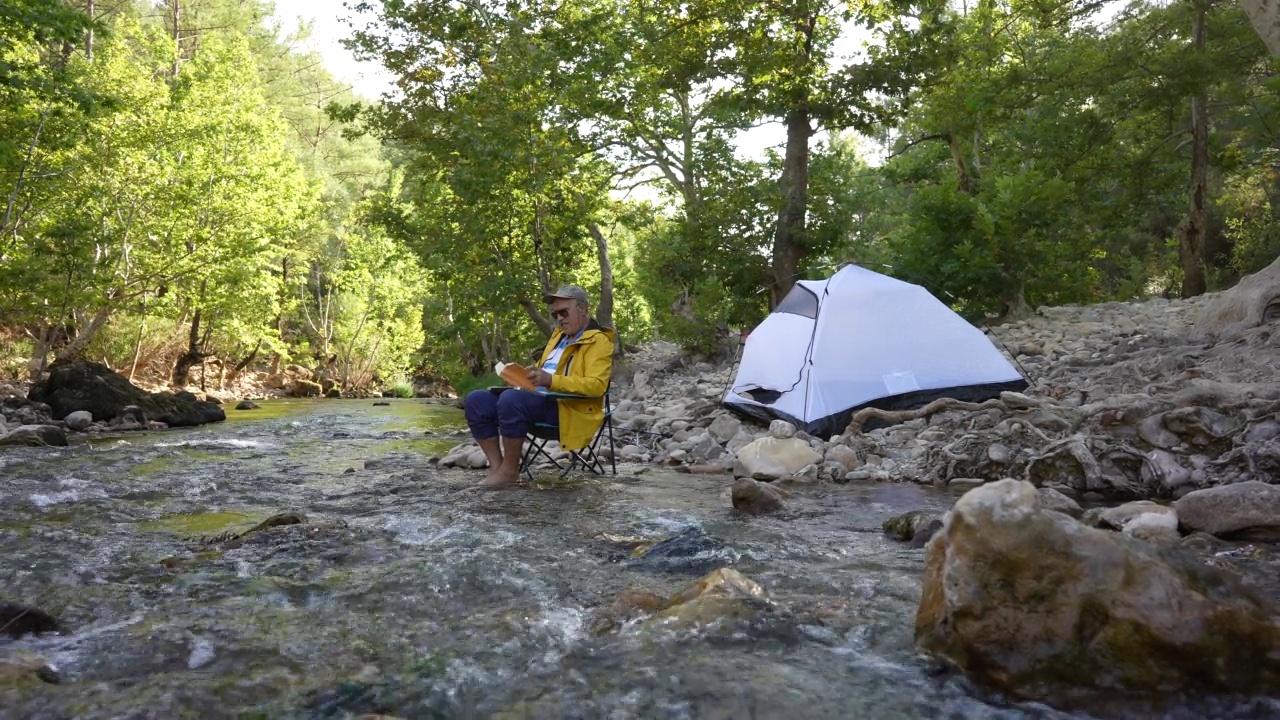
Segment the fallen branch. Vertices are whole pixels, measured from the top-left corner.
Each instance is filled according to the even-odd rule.
[[[966,402],[952,398],[939,398],[918,409],[893,411],[870,407],[855,412],[846,430],[847,435],[861,434],[867,421],[874,419],[891,423],[898,423],[930,416],[940,412],[951,410],[976,411],[995,408],[1000,409],[1008,409],[1000,399],[992,399],[979,403]]]

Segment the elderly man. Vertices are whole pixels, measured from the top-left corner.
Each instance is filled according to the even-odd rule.
[[[610,380],[615,335],[612,329],[602,327],[591,317],[587,294],[582,287],[569,285],[543,297],[558,328],[548,341],[538,366],[529,370],[529,379],[537,388],[537,392],[510,388],[500,393],[477,389],[468,395],[464,404],[465,416],[473,436],[485,454],[490,468],[481,485],[489,488],[518,482],[521,454],[526,436],[535,423],[558,426],[558,440],[565,450],[578,450],[587,447],[603,419],[603,396]],[[562,397],[566,394],[584,397]]]

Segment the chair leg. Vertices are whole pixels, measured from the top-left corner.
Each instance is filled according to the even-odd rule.
[[[616,476],[617,472],[616,467],[616,448],[613,431],[611,415],[606,418],[606,424],[608,428],[609,445],[612,474]]]

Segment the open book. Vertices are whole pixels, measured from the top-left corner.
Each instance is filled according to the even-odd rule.
[[[536,392],[537,387],[528,379],[528,370],[517,363],[506,363],[498,362],[494,368],[495,372],[510,386]]]

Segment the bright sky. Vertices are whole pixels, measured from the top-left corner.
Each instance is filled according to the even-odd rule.
[[[357,62],[350,51],[341,46],[339,41],[351,35],[350,27],[343,21],[353,13],[344,8],[344,0],[275,0],[276,11],[275,16],[281,23],[283,31],[287,33],[295,28],[299,19],[314,23],[310,46],[320,52],[328,69],[334,76],[351,84],[356,93],[370,100],[374,100],[391,87],[391,76],[377,63]]]
[[[354,14],[344,7],[344,2],[357,0],[275,0],[276,9],[275,16],[281,22],[283,31],[288,32],[295,28],[299,19],[314,23],[310,46],[320,52],[329,71],[336,77],[350,83],[355,93],[374,101],[392,87],[392,78],[379,64],[366,62],[357,62],[350,51],[340,45],[340,40],[351,36],[351,30],[344,20]],[[749,131],[739,138],[737,145],[739,156],[760,158],[767,147],[775,147],[780,153],[785,139],[785,133],[781,123],[773,123]],[[850,38],[842,40],[837,50],[842,54],[855,52],[858,44]]]

